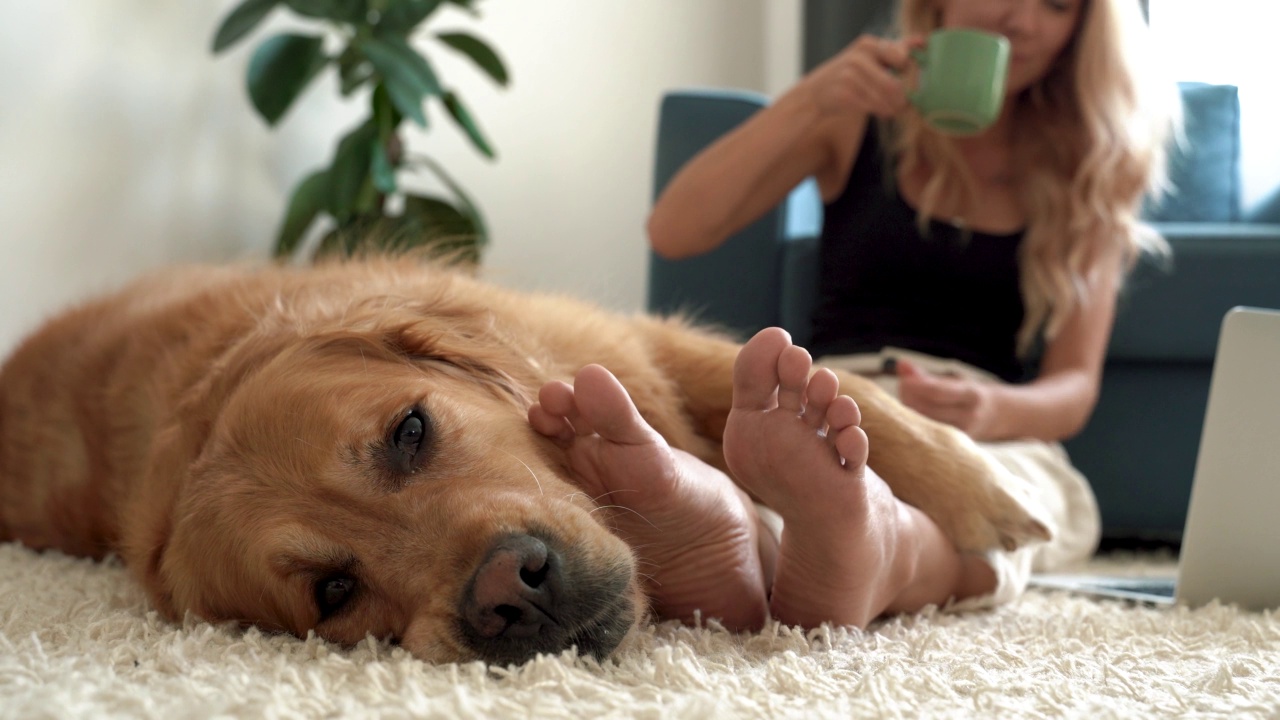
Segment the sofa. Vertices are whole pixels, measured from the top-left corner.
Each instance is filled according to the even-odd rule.
[[[1174,190],[1160,202],[1148,201],[1143,213],[1173,248],[1171,261],[1142,260],[1123,289],[1106,360],[1099,403],[1084,431],[1064,444],[1072,459],[1093,485],[1102,513],[1104,541],[1112,545],[1179,542],[1185,518],[1220,323],[1225,312],[1234,306],[1280,307],[1280,195],[1247,210],[1240,209],[1239,105],[1234,86],[1188,83],[1181,86],[1184,114],[1182,137],[1172,157],[1170,175]],[[823,204],[812,178],[797,186],[780,205],[709,254],[673,262],[651,253],[648,281],[648,310],[661,314],[681,313],[744,338],[765,326],[782,325],[800,343],[807,341],[816,292],[818,238],[822,226]],[[668,92],[661,100],[654,169],[654,198],[690,157],[769,102],[762,94],[726,89],[693,89]]]

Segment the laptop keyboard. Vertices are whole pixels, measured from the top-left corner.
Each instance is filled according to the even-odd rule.
[[[1175,582],[1169,578],[1110,578],[1103,580],[1099,580],[1097,584],[1116,590],[1140,593],[1170,598],[1174,598],[1175,588]]]

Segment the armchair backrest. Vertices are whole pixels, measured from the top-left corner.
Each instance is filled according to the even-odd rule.
[[[673,261],[651,253],[648,281],[648,311],[664,315],[681,314],[718,326],[744,339],[763,327],[779,325],[787,328],[799,342],[806,341],[816,278],[816,240],[820,231],[822,208],[816,186],[811,179],[792,192],[787,200],[710,252],[697,257]],[[661,101],[655,157],[654,201],[686,161],[769,103],[763,94],[735,90],[699,89],[668,92]]]

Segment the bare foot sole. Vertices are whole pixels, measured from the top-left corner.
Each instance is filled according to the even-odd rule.
[[[784,525],[771,598],[771,614],[783,623],[812,627],[825,622],[863,627],[883,611],[907,581],[893,572],[903,508],[883,481],[866,467],[869,440],[859,426],[860,412],[851,398],[838,395],[838,380],[829,370],[819,370],[810,378],[812,359],[779,328],[770,328],[760,332],[742,348],[734,368],[734,400],[724,437],[725,458],[737,481],[783,517]]]
[[[578,484],[610,514],[612,527],[637,552],[654,609],[661,619],[691,620],[698,609],[704,618],[718,618],[730,630],[758,630],[767,618],[766,582],[758,548],[758,521],[752,504],[727,476],[690,455],[674,449],[644,421],[621,383],[605,368],[592,364],[579,371],[572,387],[562,382],[547,383],[539,392],[539,402],[528,411],[532,427],[564,447]]]

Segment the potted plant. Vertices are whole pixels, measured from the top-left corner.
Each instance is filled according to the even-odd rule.
[[[439,103],[482,155],[493,159],[494,150],[458,93],[443,84],[427,57],[409,40],[434,12],[449,4],[477,15],[476,0],[244,0],[223,19],[214,37],[212,51],[219,54],[252,32],[278,6],[329,27],[316,33],[282,32],[262,40],[250,59],[246,78],[249,97],[261,118],[274,127],[313,80],[330,67],[336,69],[343,97],[368,92],[369,116],[339,140],[327,166],[306,176],[294,189],[275,242],[276,256],[292,257],[319,216],[330,216],[336,227],[321,240],[316,252],[352,252],[369,238],[382,245],[399,248],[430,244],[464,260],[477,261],[488,236],[480,209],[436,160],[407,150],[400,125],[407,120],[428,127],[427,104]],[[510,82],[504,63],[487,42],[467,32],[441,32],[430,35],[439,46],[465,55],[500,86]],[[404,170],[424,170],[434,174],[448,193],[440,197],[404,191],[398,178]]]

